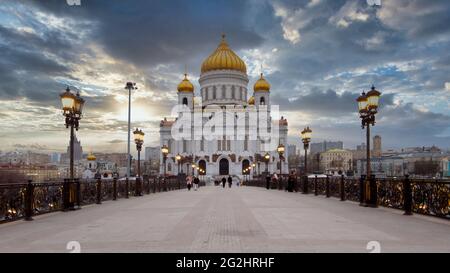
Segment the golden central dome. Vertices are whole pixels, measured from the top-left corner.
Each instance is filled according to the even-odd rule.
[[[178,91],[181,92],[192,92],[194,91],[194,87],[192,83],[187,79],[187,74],[185,74],[185,78],[181,81],[177,88]]]
[[[207,58],[205,60],[202,65],[201,70],[202,73],[215,70],[236,70],[241,72],[246,73],[246,66],[243,60],[236,54],[231,50],[225,40],[225,35],[222,35],[222,41],[214,52]]]
[[[254,91],[270,91],[270,85],[263,76],[262,72],[260,77],[261,78],[257,80],[254,86]]]
[[[87,157],[87,160],[90,161],[95,161],[96,159],[96,157],[91,151]]]

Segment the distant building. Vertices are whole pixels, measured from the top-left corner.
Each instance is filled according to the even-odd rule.
[[[98,160],[96,156],[92,153],[91,153],[81,162],[83,162],[84,170],[82,174],[82,178],[85,179],[94,179],[97,173],[103,178],[113,178],[114,174],[118,172],[118,169],[115,163],[106,161]]]
[[[409,151],[408,153],[404,152],[399,152],[395,154],[393,151],[386,153],[381,157],[371,157],[371,167],[372,173],[378,177],[382,177],[403,176],[408,174],[412,177],[446,177],[450,176],[449,169],[450,169],[449,162],[450,155],[440,152],[421,152],[420,149],[408,149],[401,149],[404,151]],[[356,169],[356,175],[361,175],[366,173],[366,158],[357,160]]]
[[[345,173],[350,170],[352,170],[352,152],[347,150],[339,149],[332,149],[327,151],[320,154],[320,167],[322,171],[328,174],[332,174]]]
[[[372,174],[379,178],[390,177],[396,177],[403,176],[408,173],[407,170],[407,165],[403,157],[396,156],[391,156],[387,157],[383,157],[371,158],[371,170]],[[359,176],[366,174],[366,159],[361,159],[357,161],[356,171],[356,175]]]
[[[127,153],[97,153],[95,154],[97,161],[102,162],[108,162],[112,163],[118,168],[125,167],[126,169],[127,165],[127,157],[128,159]]]
[[[356,169],[356,161],[362,159],[366,159],[367,157],[367,147],[365,143],[360,144],[362,145],[357,145],[356,150],[351,150],[354,163],[353,164],[353,165]],[[376,135],[373,139],[372,141],[373,143],[371,147],[371,157],[380,157],[383,155],[382,148],[382,138],[378,135]]]
[[[61,154],[59,153],[52,153],[51,156],[51,163],[59,163],[60,161]]]
[[[297,155],[297,149],[296,145],[288,145],[287,150],[288,153],[287,153],[289,157],[293,157]]]
[[[83,150],[81,144],[81,142],[76,138],[78,137],[74,136],[74,152],[73,157],[74,161],[80,161],[83,157]],[[67,152],[65,154],[61,154],[60,162],[63,163],[67,164],[70,160],[70,141],[69,144],[67,148]]]
[[[49,164],[51,159],[49,155],[47,154],[31,152],[31,151],[24,152],[20,151],[16,151],[12,152],[8,152],[1,155],[0,159],[0,163],[6,164],[17,165],[42,165]]]
[[[49,180],[57,179],[61,177],[60,170],[56,166],[40,165],[20,165],[22,164],[15,165],[8,164],[4,165],[0,165],[0,183],[23,183],[30,179],[35,182],[43,182]],[[8,181],[11,177],[12,181]]]
[[[373,157],[381,157],[382,155],[382,143],[381,136],[377,135],[373,138]]]
[[[145,160],[148,161],[159,161],[160,157],[160,147],[145,147]]]
[[[447,178],[450,177],[450,157],[447,157],[444,161],[443,159],[442,165],[443,163],[443,176]]]
[[[332,149],[343,149],[343,142],[341,141],[323,141],[325,142],[317,143],[311,143],[310,145],[310,149],[309,153],[312,155],[319,153],[325,152]]]

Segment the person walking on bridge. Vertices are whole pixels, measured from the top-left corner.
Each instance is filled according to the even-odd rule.
[[[232,178],[230,175],[228,178],[228,183],[230,189],[232,185]]]
[[[195,177],[193,182],[194,184],[194,189],[196,192],[199,186],[200,181],[198,177]]]
[[[188,190],[190,191],[190,190],[192,186],[192,175],[191,177],[190,175],[186,177],[186,181]]]
[[[267,173],[266,176],[266,189],[269,190],[270,188],[271,177],[269,173]]]
[[[226,179],[224,176],[221,181],[222,181],[222,187],[225,188],[226,180]]]

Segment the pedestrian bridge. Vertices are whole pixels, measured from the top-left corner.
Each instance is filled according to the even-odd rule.
[[[205,186],[196,191],[176,190],[115,201],[106,201],[99,205],[94,204],[85,206],[78,210],[66,212],[61,211],[35,216],[33,221],[17,221],[0,224],[0,252],[69,252],[67,248],[68,242],[78,241],[82,252],[368,252],[373,245],[382,252],[450,252],[450,221],[436,217],[420,215],[404,216],[402,211],[383,207],[375,208],[363,207],[352,201],[340,202],[339,199],[246,186],[228,188]]]

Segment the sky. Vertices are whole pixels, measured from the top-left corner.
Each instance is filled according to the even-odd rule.
[[[262,69],[271,86],[271,103],[280,105],[281,114],[289,120],[289,143],[300,145],[300,132],[306,125],[313,129],[313,142],[328,140],[342,140],[347,149],[365,141],[365,132],[361,128],[355,99],[364,90],[369,90],[373,83],[382,94],[377,123],[372,132],[383,137],[383,149],[433,145],[450,148],[450,0],[381,0],[381,6],[369,6],[365,0],[246,0],[169,0],[82,0],[79,6],[68,5],[66,0],[31,1],[17,0],[0,0],[0,151],[29,150],[47,152],[64,152],[68,144],[69,130],[65,129],[59,97],[67,85],[79,91],[87,101],[77,134],[85,151],[102,152],[125,152],[127,133],[127,92],[124,88],[127,81],[137,82],[138,89],[132,93],[132,126],[142,128],[145,134],[145,146],[154,146],[159,144],[159,123],[170,111],[177,98],[176,86],[182,80],[185,68],[198,93],[201,62],[215,50],[224,32],[230,47],[246,62],[251,90]]]

